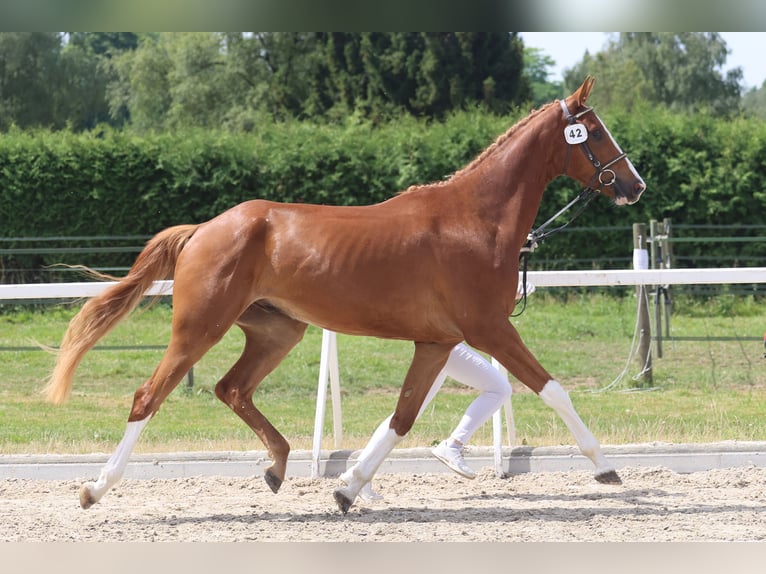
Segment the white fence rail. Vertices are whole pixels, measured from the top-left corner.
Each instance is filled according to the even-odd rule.
[[[693,269],[656,269],[560,271],[540,271],[528,273],[528,280],[537,287],[570,287],[603,286],[706,284],[725,284],[766,283],[766,267],[746,267],[741,268]],[[341,447],[342,433],[337,343],[335,332],[325,330],[323,334],[312,455],[312,477],[319,476],[319,460],[325,415],[328,384],[330,388],[333,413],[334,442],[336,449]],[[112,282],[81,282],[77,283],[61,283],[0,285],[0,301],[83,298],[95,296],[110,286]],[[515,432],[510,398],[504,409],[498,410],[493,417],[493,435],[496,469],[501,472],[502,424],[500,411],[505,410],[507,438],[511,447],[515,442]],[[158,281],[147,291],[146,295],[172,295],[172,281]],[[493,359],[493,364],[502,370],[500,365]]]
[[[602,286],[714,284],[766,283],[766,267],[743,267],[741,268],[673,269],[602,270],[560,271],[529,271],[528,280],[537,287],[569,287]],[[110,282],[73,282],[69,283],[16,284],[0,285],[0,300],[61,299],[91,297],[97,295],[114,283]],[[156,281],[146,294],[151,295],[172,295],[172,281]]]

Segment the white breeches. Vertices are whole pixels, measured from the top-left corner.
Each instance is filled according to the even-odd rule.
[[[462,343],[453,348],[443,369],[436,378],[423,403],[418,414],[420,416],[439,391],[448,376],[463,384],[479,390],[480,394],[469,406],[458,425],[451,434],[452,438],[466,444],[479,427],[486,422],[503,403],[511,396],[512,388],[506,376],[502,374],[478,353]],[[366,446],[360,454],[359,460],[365,458],[376,446],[389,429],[392,414],[380,423]]]

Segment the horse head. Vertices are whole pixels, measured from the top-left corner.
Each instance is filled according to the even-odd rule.
[[[633,204],[638,201],[646,186],[643,180],[602,121],[591,107],[585,105],[595,80],[588,76],[580,87],[566,99],[559,101],[563,115],[563,139],[568,148],[564,173],[578,181],[588,188],[601,192],[612,198],[617,205]]]

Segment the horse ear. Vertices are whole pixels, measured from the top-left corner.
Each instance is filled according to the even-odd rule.
[[[588,97],[596,79],[588,75],[578,90],[577,90],[574,95],[579,106],[585,106]]]

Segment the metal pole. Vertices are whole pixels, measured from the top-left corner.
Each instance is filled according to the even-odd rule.
[[[665,240],[662,244],[662,255],[663,269],[670,269],[674,267],[673,261],[672,246],[670,241],[671,235],[671,218],[664,218],[663,223]],[[670,337],[670,317],[672,309],[672,297],[670,284],[663,285],[664,291],[665,323],[666,337]]]
[[[641,380],[646,384],[652,384],[651,334],[646,285],[637,285],[636,292],[638,303],[639,357],[641,369]],[[633,227],[634,253],[634,268],[639,266],[648,267],[648,254],[647,247],[648,241],[646,224],[636,223]]]
[[[658,258],[660,257],[661,247],[664,242],[659,231],[659,224],[657,220],[650,220],[650,248],[651,252],[650,261],[650,269],[662,268],[662,262],[660,261],[658,266]],[[662,290],[662,285],[655,285],[655,292],[654,310],[656,334],[655,332],[656,352],[658,358],[662,358],[663,354],[662,349],[662,312],[661,308]]]

